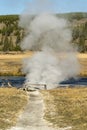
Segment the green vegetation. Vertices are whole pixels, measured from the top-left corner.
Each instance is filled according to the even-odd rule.
[[[78,88],[74,87],[76,88],[61,88],[54,90],[44,91],[42,92],[44,96],[44,100],[46,105],[45,115],[45,119],[47,120],[51,123],[56,127],[64,127],[71,126],[72,128],[72,130],[87,130],[87,88],[83,88],[79,87]]]
[[[67,13],[57,14],[58,17],[61,17],[69,20],[70,21],[77,20],[81,20],[87,18],[87,13],[77,12],[75,13]]]
[[[80,52],[87,52],[87,21],[81,25],[78,25],[73,28],[73,32],[72,37],[73,35],[73,40],[74,44],[78,46],[79,53]]]
[[[4,16],[0,16],[0,51],[8,52],[9,51],[21,51],[19,44],[23,37],[24,31],[23,29],[18,26],[18,24],[19,16],[17,15],[8,15]]]
[[[18,26],[19,16],[17,15],[3,15],[5,16],[0,16],[0,51],[6,51],[4,52],[13,51],[21,51],[20,45],[19,44],[23,38],[25,34],[24,31],[25,33],[24,29]],[[72,33],[73,39],[72,38],[72,43],[74,43],[74,45],[78,47],[78,51],[81,52],[87,52],[87,13],[67,13],[65,14],[57,14],[58,17],[61,17],[69,20],[71,24]]]

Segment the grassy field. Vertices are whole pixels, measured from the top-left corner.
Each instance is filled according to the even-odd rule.
[[[24,58],[30,56],[28,57],[32,56],[33,53],[31,52],[28,53],[14,54],[15,55],[11,54],[1,54],[0,57],[0,75],[15,75],[13,76],[17,75],[15,76],[24,75],[21,70],[22,68],[22,61]]]
[[[48,121],[53,123],[56,126],[61,126],[59,127],[68,126],[66,125],[72,126],[73,129],[71,130],[87,130],[87,88],[64,88],[60,89],[47,91],[43,91],[44,98],[46,105],[46,110],[45,117]],[[14,88],[0,88],[0,130],[4,130],[9,127],[15,125],[17,117],[19,114],[23,109],[27,102],[27,97],[26,93],[20,90],[18,90]],[[22,59],[29,56],[31,56],[34,54],[31,52],[27,53],[21,54],[10,55],[12,54],[0,55],[0,75],[22,75],[21,71],[22,63]],[[77,56],[79,61],[81,65],[81,68],[80,75],[85,76],[87,76],[87,54],[78,54]]]
[[[72,130],[87,130],[87,88],[58,88],[60,89],[47,91],[43,92],[45,91],[42,92],[44,96],[44,98],[46,105],[45,115],[45,119],[52,123],[54,124],[52,125],[63,127],[68,126],[72,126]]]
[[[60,88],[52,90],[42,91],[41,92],[43,95],[44,100],[45,104],[46,107],[45,112],[44,118],[48,121],[52,123],[55,127],[59,127],[72,126],[72,130],[87,130],[87,88],[83,88],[80,87],[76,88]],[[17,118],[19,115],[23,110],[24,106],[26,106],[27,102],[27,94],[21,90],[19,90],[15,88],[0,88],[0,130],[5,130],[10,127],[15,125],[17,120]]]
[[[14,125],[15,125],[17,118],[20,113],[23,109],[24,107],[27,103],[27,96],[23,91],[19,90],[18,90],[15,88],[0,88],[0,130],[5,130],[10,127]]]
[[[78,60],[81,66],[80,75],[83,76],[87,76],[87,54],[78,54],[78,56],[77,54]]]
[[[22,62],[23,58],[28,57],[30,57],[35,53],[31,52],[27,52],[29,53],[17,54],[14,55],[10,54],[4,54],[6,55],[1,54],[0,57],[0,75],[18,75],[16,76],[20,75],[24,75],[21,70],[22,66]],[[81,69],[79,75],[83,76],[87,76],[87,54],[79,54],[77,55],[80,65],[81,65]]]

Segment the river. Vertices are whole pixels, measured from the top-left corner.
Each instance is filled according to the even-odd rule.
[[[17,87],[18,88],[22,87],[25,81],[25,77],[21,76],[0,76],[0,85],[1,87],[4,83],[4,86],[7,86],[7,83],[10,82],[10,83],[13,87]],[[87,86],[87,77],[75,77],[77,78],[72,78],[61,82],[60,85],[61,86],[68,86],[66,85],[76,86],[74,85],[85,86],[83,85]]]

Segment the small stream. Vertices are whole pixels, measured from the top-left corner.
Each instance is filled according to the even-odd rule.
[[[0,86],[7,86],[8,82],[10,82],[10,84],[14,87],[15,87],[19,88],[23,86],[25,79],[25,77],[21,76],[0,76]],[[65,86],[69,85],[73,86],[77,85],[82,86],[87,86],[87,77],[79,77],[75,78],[72,78],[65,81],[60,82],[60,86]]]

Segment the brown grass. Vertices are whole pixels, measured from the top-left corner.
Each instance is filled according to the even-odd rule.
[[[17,118],[19,114],[23,109],[27,102],[27,96],[23,91],[19,90],[18,90],[15,88],[0,88],[0,130],[4,130],[14,125],[15,125],[16,121]]]
[[[46,108],[45,113],[45,114],[44,118],[48,121],[52,123],[55,127],[59,127],[72,126],[72,130],[87,130],[87,88],[81,88],[77,87],[79,88],[60,88],[53,90],[41,91],[42,94],[44,99]],[[27,102],[27,97],[26,93],[21,90],[19,90],[15,88],[0,88],[0,130],[5,130],[10,127],[16,124],[17,118],[19,115],[23,110],[24,106],[26,106]]]
[[[87,88],[72,88],[74,89],[70,88],[60,88],[56,90],[44,91],[42,92],[44,96],[44,98],[46,105],[46,111],[45,118],[54,125],[59,127],[72,126],[72,130],[87,130]]]
[[[11,59],[11,60],[15,59],[18,60],[16,59],[20,60],[26,57],[29,57],[33,55],[35,53],[31,51],[28,52],[26,52],[19,54],[0,54],[0,59]]]
[[[24,75],[21,70],[22,68],[22,60],[23,58],[32,56],[33,52],[27,52],[29,53],[19,54],[14,54],[16,55],[8,54],[0,55],[0,75],[15,75],[13,76],[17,75],[16,76],[20,75]]]
[[[21,70],[23,69],[21,69],[22,67],[22,59],[27,57],[31,57],[35,52],[33,52],[29,51],[31,52],[26,52],[22,54],[14,54],[16,55],[8,54],[4,54],[6,55],[1,54],[0,57],[0,75],[24,75]],[[81,69],[79,75],[83,76],[87,76],[87,54],[79,54],[77,55],[80,65],[81,65]]]

